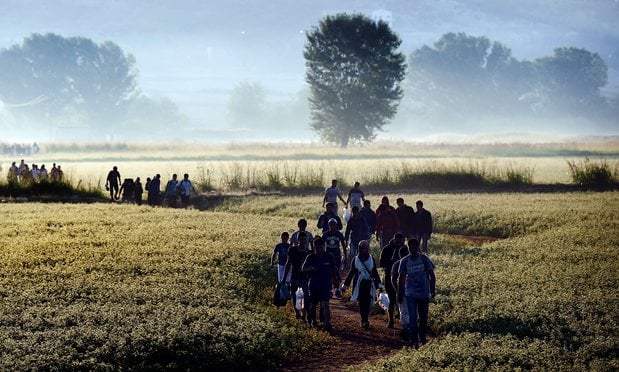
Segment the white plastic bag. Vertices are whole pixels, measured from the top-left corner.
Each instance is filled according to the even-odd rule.
[[[388,295],[384,292],[383,292],[379,294],[377,301],[379,305],[383,310],[387,311],[389,307],[389,299]]]
[[[344,209],[343,207],[343,219],[347,222],[349,221],[351,217],[351,213],[349,209],[345,207]]]
[[[303,309],[304,305],[304,295],[302,289],[299,287],[295,293],[296,297],[295,308],[300,311]]]

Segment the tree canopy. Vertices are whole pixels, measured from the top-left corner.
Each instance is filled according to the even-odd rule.
[[[317,27],[308,32],[304,55],[306,62],[306,80],[310,87],[311,127],[319,133],[324,140],[337,143],[345,147],[352,141],[370,141],[374,139],[377,131],[382,129],[394,116],[402,96],[401,82],[405,76],[406,67],[404,55],[398,51],[401,41],[385,22],[381,21],[376,22],[363,15],[339,14],[323,18]]]
[[[114,125],[123,114],[130,100],[138,94],[136,79],[137,75],[134,57],[130,54],[125,54],[119,46],[110,41],[98,44],[89,39],[81,37],[66,38],[52,33],[44,34],[33,34],[22,43],[0,51],[0,100],[12,106],[14,115],[41,121],[53,120],[58,122],[71,123],[83,121],[89,123],[106,123],[107,127]]]

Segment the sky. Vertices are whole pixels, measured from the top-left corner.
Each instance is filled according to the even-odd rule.
[[[610,67],[608,92],[619,92],[619,0],[401,0],[367,1],[283,0],[262,1],[254,0],[32,0],[0,0],[0,48],[6,48],[21,42],[32,33],[56,33],[66,37],[81,36],[90,38],[97,42],[114,41],[126,52],[134,55],[139,73],[139,86],[143,93],[153,97],[164,96],[172,99],[197,127],[206,123],[213,128],[225,127],[225,111],[231,90],[240,82],[258,82],[264,86],[272,101],[288,101],[304,88],[305,63],[302,55],[306,31],[317,25],[324,15],[342,12],[361,12],[371,16],[377,14],[390,17],[391,26],[402,38],[401,50],[407,55],[423,45],[430,45],[446,32],[463,32],[476,36],[484,36],[508,46],[517,59],[533,59],[551,54],[554,47],[575,46],[599,53]]]

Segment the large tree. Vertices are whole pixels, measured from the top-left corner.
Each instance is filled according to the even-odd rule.
[[[317,27],[308,32],[304,55],[306,62],[306,80],[310,87],[311,127],[319,133],[324,140],[346,147],[350,141],[370,141],[374,139],[377,131],[382,129],[394,117],[402,96],[400,84],[404,77],[406,68],[404,55],[398,51],[401,41],[385,22],[381,21],[376,22],[363,15],[339,14],[323,18]]]
[[[33,34],[22,43],[0,51],[0,99],[13,108],[14,115],[29,118],[36,122],[51,120],[60,123],[98,124],[104,126],[106,131],[110,131],[121,119],[130,100],[137,94],[135,61],[132,55],[124,53],[119,46],[109,41],[98,44],[87,38],[77,37],[67,38],[50,33],[45,35]]]

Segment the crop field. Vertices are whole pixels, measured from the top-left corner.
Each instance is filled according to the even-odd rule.
[[[270,286],[276,273],[266,262],[281,231],[292,231],[299,217],[307,218],[312,228],[320,211],[320,196],[310,197],[255,196],[226,198],[210,211],[178,210],[127,205],[0,204],[0,369],[133,369],[276,368],[282,361],[298,359],[311,348],[333,342],[327,334],[297,326],[291,314],[269,306]],[[619,265],[619,192],[590,192],[545,194],[401,194],[409,204],[420,198],[433,214],[437,232],[430,243],[431,255],[437,266],[437,296],[430,306],[430,326],[438,338],[418,350],[405,348],[394,356],[354,368],[368,370],[437,369],[504,369],[615,370],[619,368]],[[456,235],[492,236],[503,239],[480,246],[472,246]],[[381,195],[368,195],[375,206]]]

